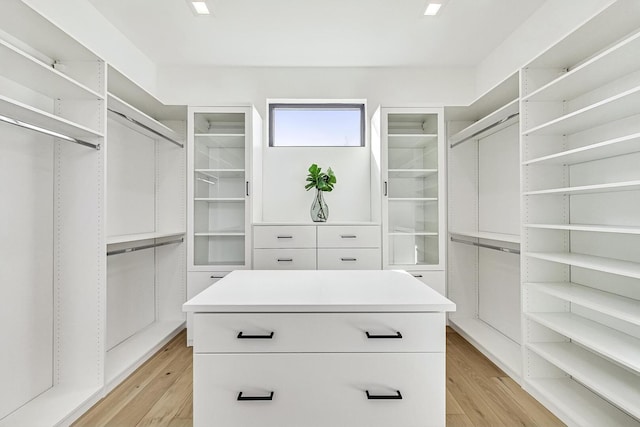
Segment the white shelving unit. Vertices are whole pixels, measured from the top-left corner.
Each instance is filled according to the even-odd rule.
[[[448,217],[449,231],[447,276],[448,297],[457,303],[457,311],[449,316],[449,324],[518,382],[522,374],[521,338],[520,329],[521,317],[519,275],[519,255],[520,234],[519,201],[520,194],[518,117],[519,113],[518,78],[515,74],[468,106],[447,108],[445,112],[448,124],[448,182],[449,202]]]
[[[570,425],[640,425],[640,328],[640,223],[637,213],[640,208],[640,148],[638,140],[640,133],[640,32],[640,6],[637,2],[621,1],[614,4],[524,68],[521,73],[522,129],[521,143],[523,228],[522,285],[524,321],[524,387]],[[595,43],[593,34],[601,34]]]
[[[0,312],[3,319],[0,336],[7,350],[0,353],[0,426],[55,425],[68,423],[80,408],[85,408],[101,396],[103,373],[103,355],[99,343],[105,316],[103,304],[105,276],[103,197],[104,142],[105,128],[105,63],[20,1],[3,1],[0,17],[0,189],[2,196],[0,252],[5,267],[0,270]]]
[[[125,78],[114,69],[109,68],[107,168],[107,304],[105,382],[107,391],[114,387],[184,327],[184,317],[180,306],[186,299],[186,272],[185,215],[186,161],[184,145],[186,134],[186,107],[168,107],[165,111],[163,104]],[[149,108],[149,115],[139,108]]]

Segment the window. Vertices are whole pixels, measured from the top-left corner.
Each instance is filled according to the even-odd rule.
[[[365,117],[364,104],[316,103],[299,103],[293,104],[275,103],[269,105],[269,145],[275,147],[365,147]]]

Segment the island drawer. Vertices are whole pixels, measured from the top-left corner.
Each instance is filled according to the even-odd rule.
[[[442,353],[380,354],[256,354],[230,355],[195,354],[194,362],[194,427],[210,426],[213,419],[220,426],[248,427],[261,426],[296,427],[325,427],[329,426],[370,427],[443,427],[445,423],[445,357]]]
[[[283,269],[290,270],[316,270],[316,249],[254,249],[253,269],[258,270],[279,270]]]
[[[346,352],[445,352],[445,318],[444,313],[196,313],[194,324],[194,353],[249,353],[272,352],[319,352],[323,353]]]
[[[381,230],[379,226],[318,226],[318,248],[379,248],[381,241]]]
[[[316,248],[316,226],[291,226],[287,225],[279,226],[261,226],[253,226],[253,236],[254,248]]]

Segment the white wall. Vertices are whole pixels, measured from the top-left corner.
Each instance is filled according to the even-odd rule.
[[[589,19],[617,0],[548,0],[479,64],[477,68],[476,96],[479,96],[509,76],[563,38]]]
[[[156,78],[157,72],[156,65],[124,36],[102,15],[87,0],[21,0],[25,3],[80,42],[125,75],[151,93],[156,93]]]
[[[237,103],[253,103],[266,123],[266,99],[366,99],[369,118],[380,104],[391,106],[437,106],[468,103],[474,92],[474,74],[472,69],[367,68],[212,68],[208,67],[192,68],[175,67],[159,69],[158,85],[161,90],[160,98],[171,103],[186,103],[192,105],[225,105]],[[263,148],[263,173],[261,177],[254,177],[254,181],[261,179],[263,191],[262,212],[254,216],[268,222],[310,222],[309,210],[314,193],[303,190],[308,166],[314,162],[323,168],[332,167],[336,174],[338,182],[333,192],[325,195],[330,211],[329,221],[372,221],[371,204],[370,150],[368,141],[366,148],[302,148],[268,147],[265,124]]]

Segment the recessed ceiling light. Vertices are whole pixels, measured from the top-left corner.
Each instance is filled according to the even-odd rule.
[[[442,5],[441,3],[429,3],[426,8],[424,15],[433,16],[437,14],[440,9]]]
[[[211,13],[210,12],[205,1],[192,1],[192,4],[197,14],[202,15],[208,15]]]

